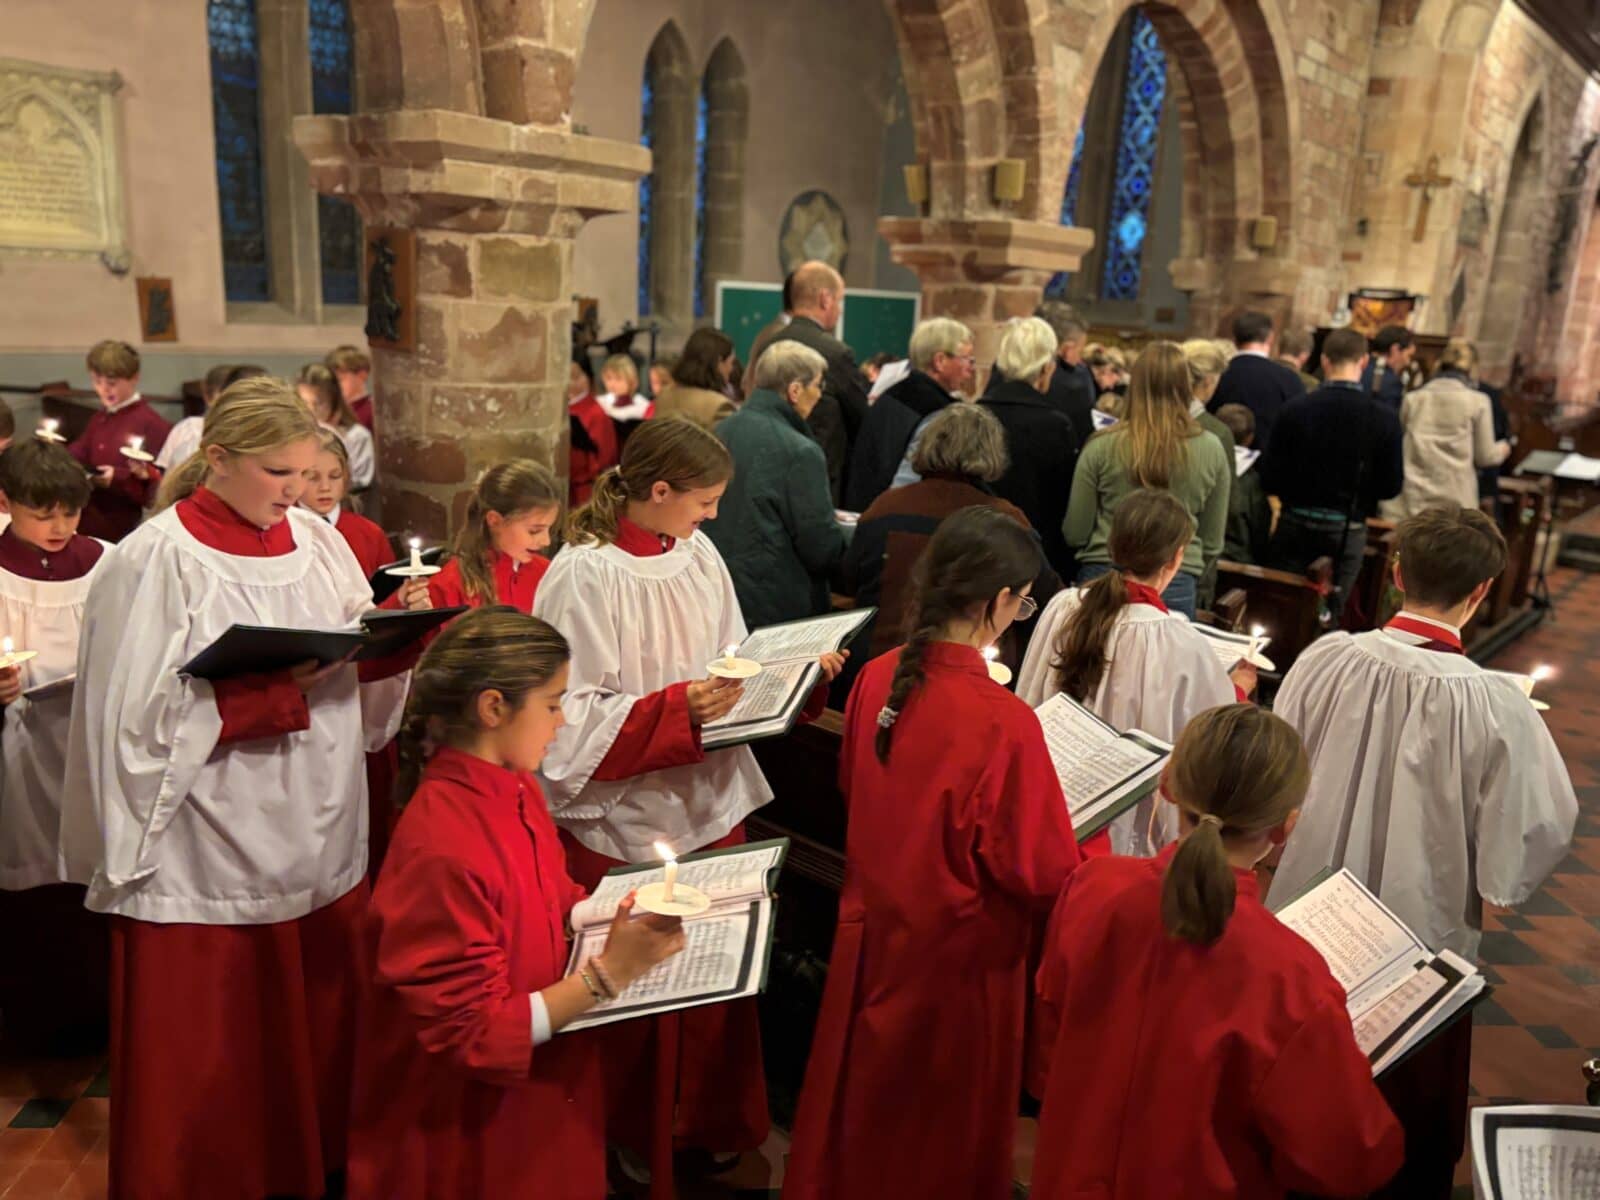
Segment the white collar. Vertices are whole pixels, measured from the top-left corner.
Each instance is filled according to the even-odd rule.
[[[1240,349],[1236,351],[1236,357],[1251,356],[1265,358],[1271,357],[1264,351],[1256,349]]]
[[[1189,412],[1190,417],[1197,419],[1200,415],[1206,411],[1206,405],[1196,399],[1191,401]]]
[[[114,414],[134,405],[142,400],[142,393],[137,391],[126,400],[114,406],[104,407],[104,411],[110,414]]]
[[[323,514],[323,518],[328,524],[336,526],[342,511],[342,505],[336,504],[327,514]]]

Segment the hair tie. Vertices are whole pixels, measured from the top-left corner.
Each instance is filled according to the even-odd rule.
[[[1202,825],[1207,824],[1215,825],[1220,831],[1224,826],[1224,822],[1220,817],[1213,813],[1205,813],[1199,815],[1197,819],[1198,823]]]
[[[877,724],[879,728],[886,729],[892,728],[898,719],[899,711],[886,705],[877,714]]]

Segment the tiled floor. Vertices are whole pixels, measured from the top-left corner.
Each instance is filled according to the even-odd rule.
[[[1540,691],[1553,707],[1547,716],[1578,790],[1582,808],[1573,852],[1530,902],[1517,911],[1489,914],[1483,946],[1483,963],[1496,992],[1476,1010],[1472,1078],[1474,1104],[1517,1102],[1582,1103],[1581,1061],[1600,1054],[1600,668],[1600,576],[1561,570],[1551,576],[1557,616],[1507,649],[1493,665],[1522,672],[1544,662],[1559,671]],[[104,1197],[110,1088],[100,1060],[8,1061],[0,1055],[0,1200]],[[761,1152],[746,1155],[737,1168],[713,1182],[682,1187],[683,1200],[731,1200],[736,1197],[776,1197],[788,1140],[776,1132]],[[1022,1122],[1017,1145],[1018,1177],[1030,1175],[1033,1139],[1032,1122]],[[1470,1164],[1462,1162],[1457,1182],[1467,1184]]]

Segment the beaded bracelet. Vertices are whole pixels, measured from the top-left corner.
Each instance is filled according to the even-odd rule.
[[[580,968],[579,976],[589,992],[593,1001],[598,1004],[608,998],[596,983],[587,968]]]
[[[605,990],[607,999],[615,1000],[621,992],[599,959],[591,959],[588,965],[592,968],[601,987]]]

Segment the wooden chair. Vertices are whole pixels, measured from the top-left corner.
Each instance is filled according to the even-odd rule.
[[[1300,653],[1323,632],[1320,617],[1323,600],[1331,587],[1332,561],[1325,556],[1314,561],[1303,576],[1263,567],[1220,560],[1218,564],[1218,590],[1222,595],[1236,588],[1247,594],[1244,623],[1263,626],[1271,640],[1267,653],[1281,672],[1286,672]]]

